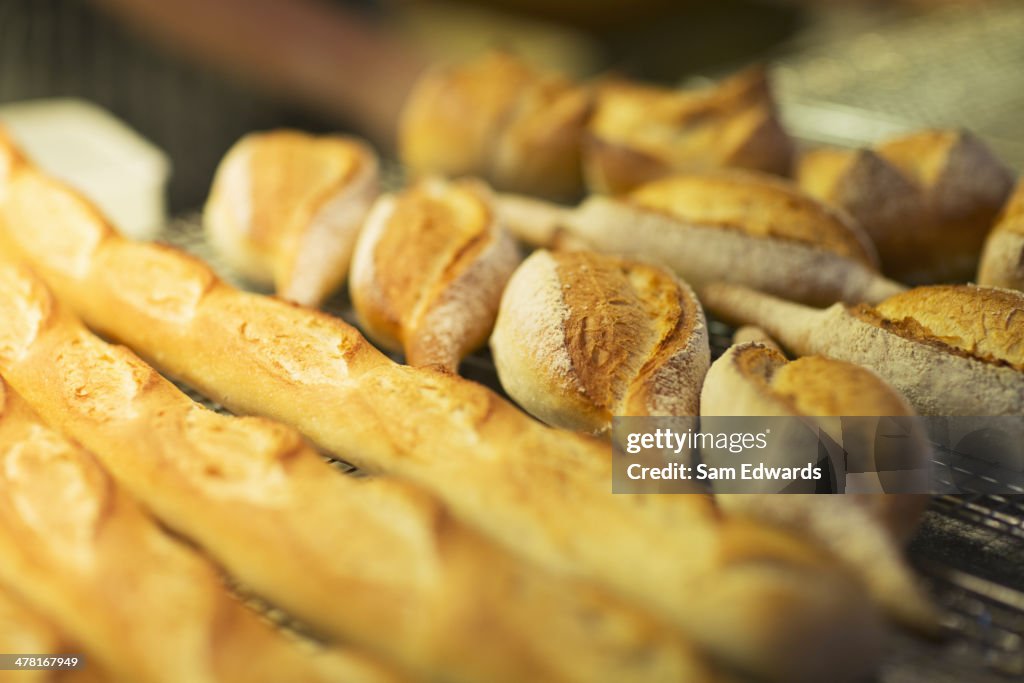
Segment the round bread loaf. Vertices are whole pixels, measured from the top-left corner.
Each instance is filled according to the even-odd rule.
[[[1005,208],[1000,218],[988,237],[983,252],[978,277],[979,284],[1024,290],[1024,182],[1021,182]]]

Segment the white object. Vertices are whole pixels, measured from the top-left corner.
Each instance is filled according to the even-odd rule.
[[[47,99],[0,105],[0,121],[29,158],[46,172],[66,182],[93,201],[122,233],[134,239],[153,239],[166,222],[166,186],[170,173],[170,163],[166,154],[107,111],[89,102],[75,99]]]

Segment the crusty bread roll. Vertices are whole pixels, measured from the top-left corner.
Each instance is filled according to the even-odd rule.
[[[0,584],[17,587],[23,597],[86,648],[86,654],[116,680],[139,682],[222,681],[360,681],[380,683],[405,680],[360,655],[320,649],[292,642],[227,593],[215,568],[194,551],[169,536],[111,481],[91,456],[46,426],[18,394],[0,384],[0,565]],[[4,354],[12,352],[11,337],[4,335]],[[14,320],[16,335],[28,331]]]
[[[792,162],[793,142],[780,124],[766,70],[754,66],[703,90],[678,90],[614,81],[598,88],[597,103],[587,129],[584,146],[584,171],[588,190],[598,193],[621,194],[657,178],[683,171],[689,172],[728,167],[788,175]]]
[[[869,240],[845,213],[831,209],[802,193],[787,181],[749,172],[721,171],[711,173],[673,176],[644,185],[622,198],[590,196],[574,212],[558,212],[550,224],[560,229],[547,232],[557,238],[569,237],[573,242],[603,252],[666,264],[698,292],[709,283],[720,281],[735,282],[814,305],[826,305],[839,300],[876,302],[904,288],[880,276],[876,269],[877,257]],[[509,228],[518,234],[517,222],[509,215]]]
[[[781,354],[782,350],[774,340],[762,329],[754,325],[740,325],[734,332],[731,340],[733,345],[743,344],[749,342],[756,342],[765,347],[777,351]]]
[[[978,275],[979,284],[1020,290],[1024,290],[1024,182],[1021,182],[1007,204],[999,219],[987,238],[984,248]]]
[[[969,285],[928,286],[916,288],[885,300],[876,307],[835,305],[823,311],[788,302],[740,286],[721,284],[708,287],[701,299],[707,309],[724,320],[737,323],[754,323],[764,328],[787,349],[798,355],[819,354],[869,367],[906,397],[915,410],[922,415],[1020,415],[1024,410],[1024,292]]]
[[[846,362],[818,356],[806,356],[789,363],[781,353],[756,341],[731,346],[711,367],[701,393],[701,416],[790,416],[803,418],[810,429],[820,430],[846,449],[865,454],[874,447],[874,432],[866,420],[840,422],[829,418],[851,416],[913,416],[913,411],[902,396],[870,370]],[[908,539],[929,499],[926,495],[868,495],[849,493],[842,496],[787,495],[750,495],[750,486],[741,486],[738,493],[724,493],[715,497],[726,510],[808,532],[864,578],[875,599],[896,618],[912,626],[933,632],[937,625],[935,610],[917,584],[900,551],[900,543]],[[931,450],[927,438],[917,423],[907,423],[913,432],[898,454],[904,471],[926,472],[921,483],[926,486]]]
[[[722,660],[777,681],[852,680],[876,666],[879,640],[877,615],[859,585],[806,543],[756,524],[722,519],[704,496],[612,496],[611,450],[608,444],[541,425],[483,387],[448,374],[396,365],[341,320],[231,288],[194,260],[162,246],[129,243],[114,232],[78,195],[27,167],[18,172],[7,201],[0,202],[0,250],[26,260],[94,328],[139,350],[170,374],[178,376],[238,412],[273,416],[297,427],[318,445],[371,471],[388,472],[408,479],[442,497],[455,515],[514,552],[552,570],[601,583],[663,617]],[[287,547],[290,553],[270,556],[304,574],[294,586],[315,588],[310,567],[339,567],[338,549],[352,546],[351,535],[325,545],[324,528],[359,511],[374,510],[392,520],[388,507],[353,500],[345,513],[331,513],[324,524],[302,526],[333,560],[312,563],[297,556],[294,538],[243,544],[260,549],[259,568],[269,567],[264,548]],[[248,526],[273,531],[280,525],[255,521],[253,511],[234,502],[216,513],[183,510],[206,527],[226,514],[245,516]],[[151,444],[156,438],[142,420],[123,443]],[[320,504],[343,505],[345,494],[296,495],[296,499]],[[338,621],[359,615],[349,591],[345,610],[329,611]],[[632,667],[657,669],[660,658],[631,657]],[[90,431],[103,425],[78,419],[64,425]],[[613,659],[619,650],[590,646],[594,656]],[[604,676],[637,679],[606,663]],[[383,624],[391,643],[404,629]],[[565,645],[538,632],[538,636],[562,651]],[[401,567],[403,577],[410,563],[400,559],[386,566]],[[57,395],[40,405],[67,406]],[[317,590],[315,613],[324,612],[322,594]],[[328,478],[315,474],[316,484],[326,486]],[[530,630],[545,620],[529,619]],[[363,523],[344,526],[349,534]],[[64,383],[56,376],[49,390]]]
[[[927,130],[885,141],[871,150],[815,150],[800,159],[798,175],[800,186],[814,196],[848,211],[861,225],[878,247],[883,272],[896,279],[916,284],[969,279],[974,273],[985,236],[1012,187],[1012,173],[979,139],[967,132],[954,130]]]
[[[225,263],[252,282],[272,286],[279,296],[303,305],[316,306],[344,282],[359,228],[378,191],[378,163],[374,151],[357,139],[338,136],[315,137],[298,131],[281,130],[246,135],[230,149],[217,170],[203,217],[207,237]]]
[[[524,409],[551,425],[597,433],[609,431],[614,415],[637,416],[697,415],[700,385],[711,359],[703,312],[691,289],[665,269],[640,262],[588,252],[552,252],[537,249],[514,274],[505,291],[490,347],[502,386]]]
[[[383,348],[405,352],[406,360],[413,366],[433,365],[454,373],[463,357],[485,343],[493,326],[503,288],[520,260],[518,247],[502,227],[494,209],[491,191],[480,181],[465,180],[450,183],[436,178],[424,180],[396,195],[381,196],[369,216],[358,240],[350,274],[349,293],[364,331]]]
[[[559,75],[542,71],[505,52],[492,51],[468,63],[437,67],[426,73],[414,88],[405,104],[399,128],[400,159],[414,174],[477,175],[487,178],[499,188],[556,199],[575,199],[581,192],[580,141],[593,102],[589,88],[576,85]]]

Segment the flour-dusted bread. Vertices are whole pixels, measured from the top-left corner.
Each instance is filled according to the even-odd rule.
[[[404,352],[407,362],[415,366],[431,365],[454,373],[463,357],[485,343],[491,332],[504,286],[521,259],[516,243],[503,229],[489,189],[480,181],[466,180],[450,182],[431,177],[395,194],[381,197],[370,214],[357,243],[350,276],[349,293],[364,331],[383,348]]]
[[[116,234],[83,199],[60,184],[25,167],[0,205],[0,250],[29,262],[63,300],[106,336],[128,344],[161,366],[237,412],[271,416],[293,425],[322,447],[371,471],[393,473],[435,494],[460,519],[516,554],[561,575],[598,583],[662,618],[666,629],[677,630],[725,662],[776,681],[852,680],[873,669],[879,658],[878,616],[860,584],[819,551],[796,537],[749,521],[723,519],[705,496],[612,496],[612,456],[609,444],[542,425],[483,387],[446,373],[394,364],[340,319],[231,288],[198,262],[163,246],[130,243]],[[301,524],[302,533],[284,530],[288,540],[258,542],[258,569],[289,562],[302,576],[286,584],[305,591],[315,586],[310,569],[362,571],[366,581],[397,576],[374,568],[399,566],[398,580],[420,563],[400,556],[379,564],[360,561],[342,565],[338,549],[356,549],[351,531],[367,525],[367,546],[375,557],[387,528],[407,529],[411,523],[389,516],[392,507],[318,489],[294,494],[303,504],[332,506],[321,524]],[[637,632],[619,619],[591,619],[593,609],[571,609],[584,633],[590,628],[627,647],[600,645],[582,636],[580,658],[565,655],[565,636],[550,637],[536,627],[552,620],[511,616],[557,652],[556,667],[585,666],[577,677],[586,680],[700,680],[698,665],[676,649],[663,656],[665,632]],[[352,635],[372,626],[397,648],[441,638],[436,618],[414,619],[410,626],[361,617],[349,588],[345,609],[327,609],[318,590],[308,611],[347,624]],[[279,525],[254,519],[254,509],[232,501],[216,514],[182,510],[206,528],[222,515],[240,516],[245,527],[278,534]],[[384,516],[387,523],[346,523],[344,536],[326,544],[324,534],[359,511]],[[330,561],[304,560],[295,550],[295,536],[311,538]],[[482,667],[495,659],[491,648],[466,647],[463,633],[456,657],[470,657]],[[121,442],[143,448],[156,439],[150,427],[137,426]],[[90,431],[110,424],[84,420],[77,414],[64,425]],[[466,594],[463,578],[448,598],[429,603],[452,609],[448,602]],[[304,479],[311,486],[336,486],[318,470]],[[53,374],[41,388],[58,393],[66,380]],[[396,598],[402,615],[428,614]],[[496,574],[504,598],[515,583]],[[249,459],[239,465],[245,473],[267,458]],[[428,534],[421,547],[449,547]],[[392,595],[385,587],[367,591],[376,600]],[[450,522],[429,521],[427,531],[451,528]],[[470,620],[473,632],[491,632],[480,620]],[[38,404],[64,406],[57,395]],[[489,605],[496,600],[467,597],[471,602]],[[42,344],[36,359],[53,357]],[[679,674],[664,675],[665,659]],[[489,573],[486,565],[461,576]],[[30,364],[50,373],[49,361]],[[152,457],[148,451],[134,459],[144,464]],[[167,495],[168,481],[151,494]],[[274,547],[288,548],[288,553],[266,554]],[[244,424],[234,429],[249,434],[256,431]]]
[[[1007,204],[995,226],[989,234],[985,244],[978,274],[978,284],[1024,290],[1024,182],[1021,182]]]
[[[217,170],[203,216],[206,235],[224,262],[251,282],[272,287],[280,297],[308,306],[317,306],[344,282],[358,232],[365,216],[378,191],[378,162],[375,154],[364,142],[344,136],[314,136],[289,129],[246,135],[230,149]]]
[[[940,285],[919,287],[894,296],[873,307],[867,305],[847,306],[839,303],[825,310],[815,310],[735,285],[720,284],[707,288],[701,300],[710,312],[730,322],[759,324],[792,353],[800,355],[820,354],[871,368],[904,396],[920,415],[1018,415],[1024,412],[1024,292],[969,285]]]
[[[974,274],[984,239],[1011,189],[1014,175],[975,135],[959,130],[927,130],[884,141],[873,149],[853,150],[822,149],[810,152],[800,160],[798,174],[800,186],[814,196],[848,211],[862,226],[878,248],[884,274],[909,283],[926,283],[968,279]]]
[[[869,369],[823,356],[806,356],[790,362],[775,349],[754,341],[734,345],[710,367],[701,395],[701,416],[784,416],[801,418],[807,429],[817,429],[850,451],[867,456],[876,446],[872,419],[838,421],[834,418],[854,416],[879,416],[883,419],[913,416],[913,411],[902,396]],[[860,486],[873,493],[837,495],[751,494],[749,485],[738,487],[739,493],[729,493],[726,485],[716,498],[725,510],[805,531],[831,550],[863,578],[877,601],[895,618],[920,629],[935,630],[936,615],[903,558],[900,546],[915,528],[928,499],[926,495],[884,495],[876,479],[876,487]],[[902,443],[899,452],[886,454],[886,468],[898,467],[904,476],[913,477],[918,485],[927,486],[931,450],[926,436],[917,424],[909,420],[904,427],[911,429],[910,438]],[[772,466],[792,464],[767,462]],[[890,461],[895,454],[900,462]]]
[[[575,199],[581,192],[580,147],[584,127],[592,105],[592,95],[588,87],[576,85],[558,74],[539,70],[507,52],[493,51],[467,63],[435,67],[421,78],[405,104],[399,130],[399,146],[402,162],[416,175],[438,174],[450,176],[477,175],[489,179],[497,188],[558,199]]]
[[[490,345],[502,387],[525,409],[551,425],[602,434],[611,428],[613,415],[646,416],[697,415],[700,385],[711,360],[703,312],[691,289],[664,268],[632,260],[586,252],[555,252],[536,250],[515,273],[502,299],[500,315]]]
[[[608,82],[599,87],[596,107],[588,125],[584,148],[584,168],[588,190],[599,193],[621,194],[654,179],[684,171],[690,172],[729,167],[787,175],[792,164],[793,142],[780,123],[767,74],[763,68],[754,66],[705,89],[687,90],[669,89],[620,81]]]
[[[201,555],[167,534],[111,479],[88,453],[47,426],[20,396],[0,382],[0,583],[17,588],[27,601],[83,647],[88,661],[109,673],[113,679],[143,683],[193,681],[213,682],[302,680],[312,682],[344,681],[381,683],[407,680],[360,655],[305,646],[282,634],[228,593],[217,570]],[[3,354],[15,352],[10,335],[2,336]],[[26,332],[22,319],[14,317],[15,334]],[[25,653],[47,654],[46,650],[29,650]],[[92,409],[104,409],[93,400]],[[49,359],[59,365],[60,356]]]

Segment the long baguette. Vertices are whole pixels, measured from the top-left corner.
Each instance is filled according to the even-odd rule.
[[[151,682],[278,681],[397,682],[400,678],[357,655],[327,650],[306,650],[279,633],[227,593],[213,566],[160,529],[106,474],[90,455],[43,424],[21,397],[0,383],[0,481],[0,583],[17,586],[27,599],[79,642],[116,681]]]
[[[852,678],[874,666],[878,636],[874,612],[857,585],[804,543],[755,524],[720,519],[710,501],[698,496],[611,496],[611,456],[607,444],[543,427],[479,385],[445,374],[395,365],[342,321],[228,287],[196,260],[160,246],[133,244],[119,237],[79,196],[25,166],[15,173],[0,211],[0,248],[28,260],[66,302],[103,334],[127,343],[169,373],[176,375],[238,412],[271,416],[293,425],[319,445],[367,469],[401,475],[438,494],[456,514],[510,548],[551,569],[599,581],[664,615],[722,659],[779,681]]]
[[[168,525],[199,543],[246,585],[335,638],[349,639],[396,661],[424,679],[450,681],[613,681],[712,680],[693,648],[660,623],[579,582],[561,580],[523,564],[448,516],[434,501],[408,485],[384,479],[362,480],[336,474],[290,429],[263,419],[224,417],[200,407],[123,348],[106,345],[65,312],[25,270],[0,265],[0,309],[11,328],[0,336],[0,371],[51,422],[97,453],[109,470]]]

